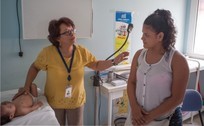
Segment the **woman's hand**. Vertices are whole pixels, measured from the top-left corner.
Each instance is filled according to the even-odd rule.
[[[132,112],[132,123],[133,125],[138,126],[146,124],[145,115],[148,115],[148,112],[147,112],[143,109],[140,107],[136,107],[133,112],[133,109]]]
[[[151,115],[152,114],[148,114],[144,115],[144,117],[145,123],[142,125],[147,125],[148,124],[154,120]]]
[[[122,53],[118,55],[118,56],[114,58],[114,63],[117,64],[118,64],[123,61],[128,59],[127,56],[129,56],[129,52],[122,52]]]
[[[20,88],[18,91],[17,95],[16,93],[15,95],[12,99],[12,102],[14,100],[21,95],[24,94],[30,93],[29,90],[30,89],[24,88]]]

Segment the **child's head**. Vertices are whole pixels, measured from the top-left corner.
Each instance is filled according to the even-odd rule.
[[[11,121],[11,119],[13,119],[15,114],[16,108],[14,104],[12,102],[8,101],[5,101],[1,103],[1,113],[0,111],[1,115],[1,125],[2,125]]]

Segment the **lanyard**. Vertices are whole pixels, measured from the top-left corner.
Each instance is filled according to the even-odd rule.
[[[70,81],[71,81],[71,75],[70,75],[73,62],[74,58],[75,48],[76,48],[74,44],[73,47],[73,48],[71,60],[69,66],[69,68],[67,65],[63,56],[62,55],[62,54],[59,48],[57,48],[59,54],[67,70],[68,74],[67,80]]]

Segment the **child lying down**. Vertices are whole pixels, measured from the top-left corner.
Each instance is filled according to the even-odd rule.
[[[40,101],[37,101],[38,91],[37,93],[37,88],[36,84],[32,84],[30,88],[30,93],[25,92],[27,91],[21,91],[25,89],[21,88],[19,89],[17,94],[13,97],[12,101],[3,101],[1,104],[1,112],[0,110],[1,118],[1,125],[3,125],[11,121],[14,117],[21,116],[25,115],[37,109],[43,105],[44,104]]]

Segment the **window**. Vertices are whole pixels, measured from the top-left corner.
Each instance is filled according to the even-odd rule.
[[[188,34],[187,43],[188,41],[187,50],[187,55],[192,56],[190,57],[200,58],[204,59],[204,48],[203,50],[204,44],[204,34],[203,36],[204,30],[204,0],[191,0],[190,7],[189,23]]]

